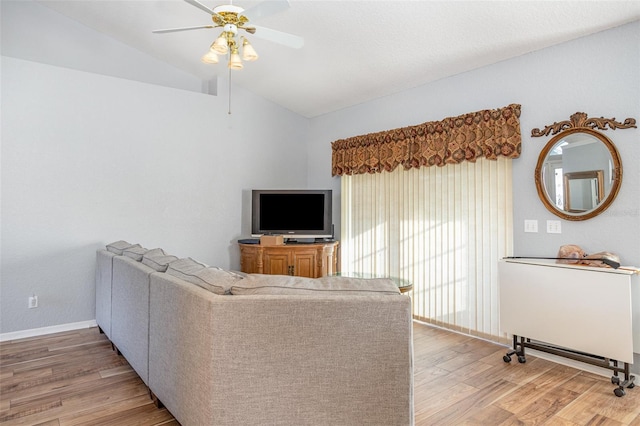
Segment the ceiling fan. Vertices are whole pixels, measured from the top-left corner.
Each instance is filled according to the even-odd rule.
[[[232,0],[227,4],[218,6],[212,9],[196,0],[183,0],[186,2],[210,14],[214,24],[197,26],[154,30],[153,33],[167,33],[200,29],[223,28],[222,32],[215,41],[211,44],[210,49],[201,59],[204,63],[219,63],[218,55],[229,55],[228,68],[233,69],[243,69],[243,61],[252,61],[258,59],[258,55],[246,38],[242,36],[242,58],[240,54],[240,42],[238,34],[241,29],[260,38],[294,48],[301,48],[304,44],[304,39],[298,36],[259,26],[249,22],[253,19],[272,15],[283,11],[290,7],[288,0],[272,0],[264,1],[246,10],[241,7],[232,4]]]

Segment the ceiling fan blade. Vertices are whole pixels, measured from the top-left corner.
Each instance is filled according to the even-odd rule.
[[[259,38],[273,42],[290,47],[295,48],[302,48],[304,45],[304,38],[291,34],[267,28],[254,25],[251,26],[256,29],[254,35]]]
[[[153,30],[152,33],[168,33],[175,32],[192,30],[199,29],[207,29],[214,28],[217,26],[211,25],[205,25],[203,26],[186,27],[167,29]]]
[[[266,0],[240,13],[249,19],[250,21],[254,19],[272,15],[284,11],[290,7],[289,0]]]
[[[210,14],[210,15],[214,15],[215,13],[214,11],[203,4],[196,0],[183,0],[186,2]]]

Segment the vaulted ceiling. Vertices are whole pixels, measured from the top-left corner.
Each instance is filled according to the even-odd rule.
[[[233,71],[232,82],[306,117],[313,117],[388,95],[640,19],[640,1],[353,1],[291,0],[289,8],[275,15],[258,18],[253,21],[256,25],[294,34],[304,38],[304,48],[294,49],[249,35],[250,40],[260,56],[259,60],[246,64],[243,70]],[[130,1],[72,0],[39,0],[42,4],[83,24],[202,79],[227,78],[228,71],[222,60],[218,65],[203,64],[200,59],[221,29],[203,29],[166,34],[154,34],[151,30],[212,24],[207,13],[182,0],[134,0]],[[222,0],[199,0],[209,8],[228,3]],[[233,4],[248,9],[260,2],[236,0]],[[606,61],[606,52],[591,51],[584,54],[601,55]]]

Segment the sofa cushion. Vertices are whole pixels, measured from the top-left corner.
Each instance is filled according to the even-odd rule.
[[[148,249],[145,248],[140,246],[141,245],[136,245],[123,250],[122,255],[128,257],[129,257],[137,261],[141,261],[143,256],[147,251],[148,253]]]
[[[165,256],[166,254],[163,249],[159,248],[149,249],[145,254],[147,256]]]
[[[369,279],[355,278],[336,276],[329,276],[315,279],[301,277],[277,275],[250,274],[244,279],[231,287],[231,294],[240,295],[268,294],[275,295],[330,295],[394,295],[400,293],[398,287],[392,280],[383,278]]]
[[[192,274],[202,269],[207,267],[208,265],[197,261],[191,258],[183,258],[174,261],[169,264],[167,271],[172,270],[177,273]]]
[[[166,272],[169,263],[179,259],[176,256],[168,255],[160,248],[156,248],[148,251],[143,255],[141,262],[146,265],[159,272]]]
[[[175,276],[182,279],[186,281],[197,272],[207,267],[207,265],[197,261],[191,258],[184,258],[173,261],[169,264],[166,272],[171,275]]]
[[[187,259],[180,259],[169,264],[166,273],[182,279],[187,282],[195,284],[215,294],[228,294],[232,285],[243,278],[239,275],[216,267],[209,267],[188,257]]]
[[[106,245],[106,250],[115,254],[122,255],[124,250],[127,249],[135,247],[140,247],[140,245],[138,244],[132,244],[127,242],[123,240],[121,240]]]

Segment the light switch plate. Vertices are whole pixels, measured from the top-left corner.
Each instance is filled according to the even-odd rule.
[[[547,220],[547,233],[561,233],[561,222],[557,220]]]
[[[524,232],[527,233],[537,233],[538,231],[538,221],[536,220],[524,220]]]

